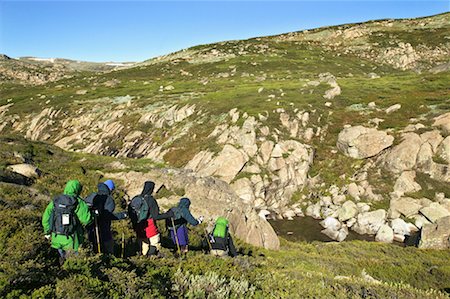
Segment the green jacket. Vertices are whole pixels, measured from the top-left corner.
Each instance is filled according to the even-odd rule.
[[[81,184],[75,180],[67,182],[64,192],[65,195],[73,196],[78,198],[78,204],[75,213],[80,223],[76,229],[74,236],[57,235],[54,233],[52,233],[51,243],[52,241],[52,247],[58,249],[78,251],[79,245],[83,242],[84,234],[83,226],[88,225],[91,221],[91,214],[89,209],[87,205],[79,196],[81,192],[82,188]],[[54,206],[52,200],[46,208],[42,218],[42,223],[44,230],[44,234],[49,234],[50,232],[52,213]]]

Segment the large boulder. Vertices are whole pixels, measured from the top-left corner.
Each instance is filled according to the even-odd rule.
[[[394,234],[406,236],[404,235],[410,235],[412,231],[417,231],[417,229],[413,224],[405,222],[404,220],[400,218],[397,218],[391,221],[391,226],[394,233]]]
[[[32,165],[28,164],[17,164],[15,165],[11,165],[7,167],[7,169],[14,172],[22,175],[29,178],[39,178],[42,172],[36,167]]]
[[[343,129],[339,134],[337,144],[338,149],[347,156],[358,159],[368,158],[376,155],[393,144],[394,138],[385,132],[374,129],[361,126],[355,126]]]
[[[403,136],[403,141],[399,144],[394,147],[382,158],[382,162],[385,167],[391,172],[399,174],[407,170],[411,170],[415,167],[417,159],[418,154],[422,143],[421,137],[415,133],[409,133]]]
[[[211,176],[213,175],[218,177],[229,183],[241,170],[245,165],[250,158],[242,151],[235,148],[234,146],[227,144],[219,154],[214,158],[203,168],[198,171],[198,174],[204,176]]]
[[[450,211],[449,211],[443,206],[438,203],[433,203],[428,206],[421,209],[420,212],[423,216],[427,218],[430,222],[435,223],[439,219],[445,217],[450,216]]]
[[[351,201],[346,201],[338,211],[338,217],[339,221],[346,221],[350,219],[355,217],[358,212],[358,209],[355,203]]]
[[[398,199],[394,199],[390,201],[390,214],[392,215],[400,214],[406,217],[410,217],[417,214],[422,207],[419,200],[413,198],[407,197],[403,197]],[[391,217],[394,218],[398,218],[399,215],[395,216],[397,217]]]
[[[259,216],[255,209],[250,205],[245,204],[233,191],[228,184],[221,180],[210,177],[200,177],[188,170],[170,169],[154,169],[145,173],[132,171],[132,172],[111,173],[104,176],[121,181],[120,185],[124,188],[129,196],[133,196],[140,193],[145,181],[150,180],[155,182],[155,189],[157,193],[163,185],[167,190],[182,190],[184,194],[177,194],[180,196],[171,196],[167,198],[160,198],[158,201],[162,208],[167,208],[176,205],[181,195],[190,198],[191,202],[191,211],[195,216],[204,215],[207,221],[214,221],[217,217],[222,216],[227,217],[230,221],[230,230],[239,238],[248,243],[270,249],[279,249],[280,244],[277,235],[271,226],[266,220]]]
[[[420,240],[419,244],[419,248],[430,249],[450,249],[450,216],[449,216],[438,219],[436,223],[432,224],[426,224],[422,227]]]
[[[385,222],[386,216],[386,210],[381,209],[374,211],[370,212],[362,213],[358,215],[356,224],[351,228],[355,231],[360,234],[376,234]]]
[[[380,242],[388,243],[392,243],[394,239],[394,234],[393,230],[389,225],[385,224],[383,224],[378,231],[375,237],[375,241]]]

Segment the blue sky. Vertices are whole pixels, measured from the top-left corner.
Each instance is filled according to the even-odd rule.
[[[48,57],[59,57],[91,61],[140,61],[153,57],[196,45],[234,39],[242,39],[339,24],[386,18],[407,18],[431,15],[450,11],[450,0],[428,1],[391,1],[385,0],[371,1],[367,0],[355,1],[264,1],[201,1],[197,2],[185,1],[137,1],[133,2],[117,1],[80,1],[76,2],[64,1],[8,1],[0,0],[0,52],[13,57],[27,56]]]

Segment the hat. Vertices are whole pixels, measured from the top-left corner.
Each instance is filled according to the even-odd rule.
[[[113,181],[112,180],[108,180],[103,183],[108,186],[109,190],[112,191],[115,189],[115,185]]]

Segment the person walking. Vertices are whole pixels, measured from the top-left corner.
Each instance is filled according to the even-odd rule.
[[[208,242],[210,249],[210,254],[219,257],[223,257],[228,256],[235,257],[237,254],[231,235],[229,233],[229,222],[226,218],[222,217],[218,217],[216,221],[212,232],[208,234],[207,239],[208,237],[207,243]]]
[[[78,253],[79,246],[83,242],[84,234],[83,226],[87,226],[91,221],[91,214],[87,205],[80,197],[82,186],[78,180],[69,180],[65,186],[63,194],[56,196],[47,206],[42,217],[42,223],[44,230],[45,237],[51,240],[51,246],[59,251],[60,259],[61,265],[69,255]]]
[[[143,190],[140,195],[134,197],[130,203],[128,209],[129,215],[136,233],[142,255],[152,256],[153,255],[157,255],[161,247],[160,236],[156,221],[169,218],[173,215],[170,211],[166,213],[160,214],[160,211],[158,203],[152,195],[155,185],[153,181],[146,181],[144,184]]]
[[[168,218],[166,221],[166,225],[170,233],[171,238],[173,242],[179,249],[183,254],[188,252],[189,241],[187,225],[188,224],[195,226],[203,222],[203,216],[201,216],[196,220],[189,210],[191,202],[190,199],[185,197],[186,198],[181,198],[177,206],[171,209],[173,213],[173,218],[169,220]]]
[[[98,191],[91,194],[85,198],[85,201],[89,207],[94,220],[87,228],[89,241],[93,244],[94,250],[97,254],[100,250],[101,253],[112,254],[114,253],[114,244],[115,244],[111,228],[112,221],[121,220],[127,218],[127,213],[125,212],[114,213],[115,208],[115,204],[113,196],[113,193],[115,189],[115,185],[112,180],[108,180],[103,183],[99,183],[97,187]]]

